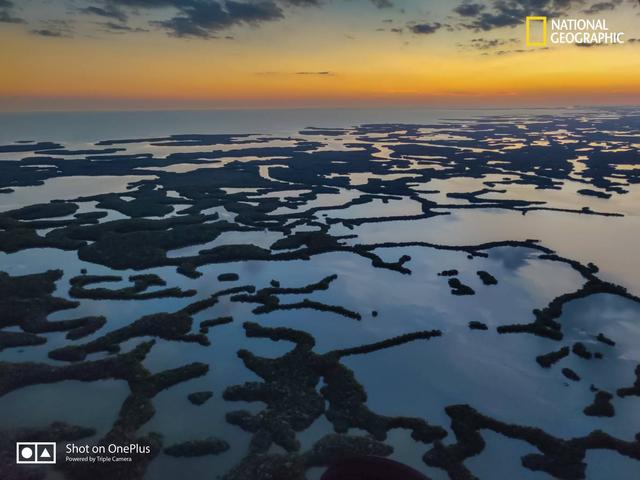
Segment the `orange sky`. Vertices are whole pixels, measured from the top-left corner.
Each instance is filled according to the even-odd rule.
[[[85,32],[68,37],[52,38],[32,34],[21,24],[0,24],[0,44],[11,47],[0,49],[0,60],[5,67],[0,78],[0,110],[275,107],[400,105],[567,104],[640,103],[640,42],[602,47],[580,48],[573,45],[554,46],[546,50],[524,45],[524,25],[494,31],[483,36],[509,41],[508,46],[485,50],[470,48],[471,39],[480,36],[477,32],[440,31],[432,35],[410,35],[377,30],[387,12],[379,18],[348,21],[334,21],[327,10],[300,11],[306,22],[283,21],[234,29],[234,39],[177,39],[156,31],[111,36]],[[633,39],[639,18],[634,8],[631,20],[619,12],[611,13],[609,23]]]

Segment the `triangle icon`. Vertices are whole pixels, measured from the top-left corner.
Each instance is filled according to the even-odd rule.
[[[39,456],[42,458],[51,458],[51,456],[47,448],[44,448],[41,455]]]

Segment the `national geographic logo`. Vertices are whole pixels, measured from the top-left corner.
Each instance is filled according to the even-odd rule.
[[[606,19],[551,19],[549,23],[547,16],[527,16],[525,23],[526,47],[546,47],[549,43],[558,45],[565,44],[591,45],[624,44],[624,32],[610,31],[607,25]],[[547,27],[550,22],[550,28]]]
[[[527,16],[526,19],[526,44],[528,47],[539,46],[543,47],[547,45],[547,17],[543,16]],[[536,35],[532,35],[532,27],[537,26],[535,25],[539,25],[541,29],[541,33],[536,31]]]

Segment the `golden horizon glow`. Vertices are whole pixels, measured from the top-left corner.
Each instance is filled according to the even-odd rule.
[[[11,25],[0,30],[0,41],[11,48],[0,51],[0,60],[6,67],[0,80],[0,110],[84,109],[189,107],[194,108],[304,107],[311,106],[441,105],[587,103],[640,104],[640,43],[588,48],[557,46],[546,49],[524,46],[524,27],[509,29],[502,35],[522,40],[504,55],[460,47],[460,33],[408,37],[366,30],[354,39],[347,39],[336,25],[329,31],[323,30],[321,23],[313,23],[304,28],[291,26],[284,33],[280,24],[270,24],[257,29],[248,28],[234,40],[186,40],[171,38],[157,32],[100,37],[46,38],[30,34],[18,25]]]

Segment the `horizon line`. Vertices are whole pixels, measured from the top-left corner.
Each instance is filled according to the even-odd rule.
[[[566,110],[586,108],[629,108],[640,107],[640,102],[636,103],[596,103],[592,104],[586,103],[550,105],[530,104],[525,103],[508,105],[493,104],[479,105],[475,104],[467,106],[457,104],[443,105],[431,105],[409,106],[400,104],[396,105],[338,106],[288,106],[284,107],[270,106],[205,107],[173,108],[162,107],[154,108],[104,108],[38,109],[18,109],[0,110],[0,115],[23,114],[57,114],[66,113],[70,114],[79,113],[85,114],[90,113],[158,113],[201,112],[231,112],[254,111],[318,111],[341,110],[349,111],[372,110],[499,110],[516,110],[520,109],[537,110],[566,109]]]

